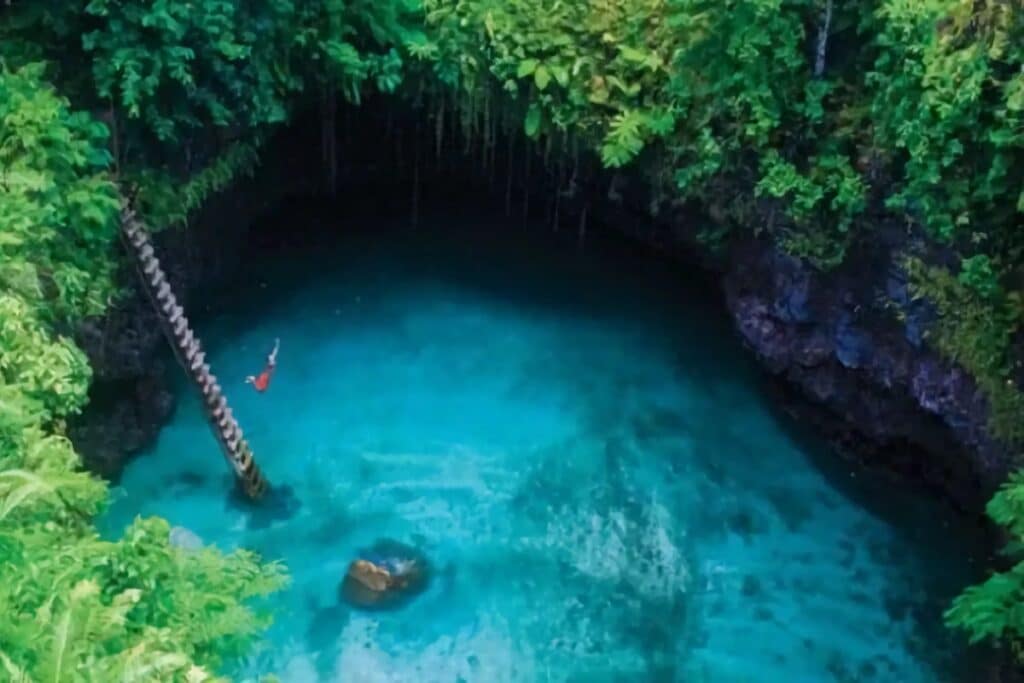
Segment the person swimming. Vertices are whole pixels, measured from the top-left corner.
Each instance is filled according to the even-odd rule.
[[[276,366],[276,359],[280,344],[280,339],[275,339],[274,347],[271,352],[267,357],[265,366],[261,373],[257,376],[247,376],[245,381],[253,386],[255,390],[261,393],[267,390],[273,372]]]

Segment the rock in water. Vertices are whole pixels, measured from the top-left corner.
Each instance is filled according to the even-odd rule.
[[[343,600],[357,607],[372,609],[382,609],[397,608],[423,591],[428,584],[430,568],[426,558],[414,548],[395,541],[382,539],[369,548],[360,551],[359,556],[351,562],[340,587],[340,593]]]
[[[188,529],[180,526],[174,526],[169,533],[169,542],[171,546],[177,547],[186,550],[198,550],[202,548],[204,544],[200,537]]]
[[[394,576],[385,568],[366,560],[358,559],[351,563],[347,574],[364,588],[374,592],[382,592],[388,590],[395,580]]]

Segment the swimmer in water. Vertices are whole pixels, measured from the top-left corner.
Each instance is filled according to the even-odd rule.
[[[267,357],[265,366],[261,373],[257,376],[248,376],[245,381],[253,386],[255,390],[261,393],[266,391],[269,385],[272,374],[276,366],[276,359],[279,348],[279,339],[275,339],[275,343],[272,351]]]

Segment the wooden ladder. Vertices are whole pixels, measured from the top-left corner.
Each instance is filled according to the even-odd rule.
[[[121,230],[127,248],[132,254],[139,275],[161,322],[161,326],[178,360],[202,395],[206,417],[236,478],[242,492],[251,500],[261,499],[268,489],[268,483],[256,464],[251,450],[215,376],[211,372],[200,343],[190,327],[183,309],[178,303],[154,250],[148,233],[130,206],[124,206],[121,215]]]

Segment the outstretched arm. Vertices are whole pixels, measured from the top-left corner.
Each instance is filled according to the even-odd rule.
[[[267,360],[268,366],[276,366],[276,361],[277,355],[279,350],[280,342],[279,338],[275,339],[275,343],[273,349],[269,355]]]

